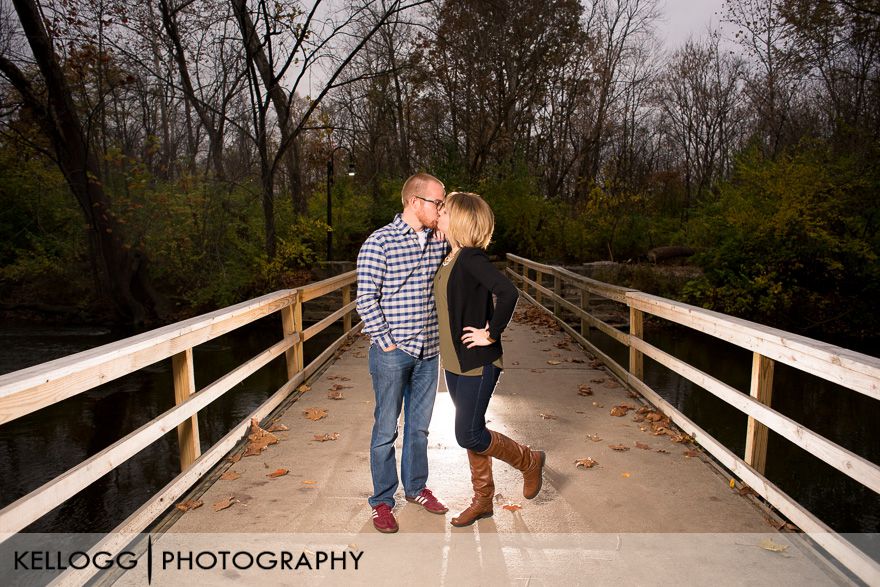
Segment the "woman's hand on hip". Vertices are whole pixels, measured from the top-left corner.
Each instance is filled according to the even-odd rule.
[[[489,337],[488,325],[484,328],[480,329],[472,326],[464,327],[464,333],[461,339],[468,349],[476,346],[488,346],[496,342]]]

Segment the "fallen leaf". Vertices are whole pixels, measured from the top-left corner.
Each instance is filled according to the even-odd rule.
[[[690,458],[697,457],[699,453],[693,450],[687,450],[683,453],[685,457]]]
[[[626,415],[628,411],[634,409],[634,407],[627,404],[621,404],[613,407],[610,413],[611,416],[622,417]]]
[[[354,386],[349,385],[335,384],[331,387],[330,391],[337,391],[343,389],[351,388]]]
[[[788,545],[783,545],[775,543],[772,539],[766,538],[759,543],[760,547],[766,550],[774,552],[784,552],[788,549]]]
[[[364,353],[360,352],[356,352],[354,355],[355,358],[365,358],[366,355]]]
[[[613,450],[622,452],[631,450],[630,449],[630,448],[621,444],[616,444],[618,445],[609,445],[609,447]]]
[[[656,449],[656,452],[666,454],[668,454],[668,451],[664,449],[660,448]]]
[[[277,436],[261,428],[255,418],[251,418],[251,434],[248,435],[249,442],[243,456],[255,456],[261,454],[270,445],[278,442]]]
[[[639,423],[645,421],[645,417],[637,414],[632,419],[632,421]]]
[[[271,473],[267,474],[266,476],[270,478],[277,478],[288,474],[290,470],[282,468],[278,468],[280,469],[277,469]]]
[[[320,442],[333,441],[337,440],[339,436],[338,431],[333,433],[326,433],[322,435],[314,435],[312,440]]]
[[[604,404],[599,404],[599,403],[594,401],[593,403],[592,401],[592,405],[598,408],[604,408]]]
[[[502,507],[502,509],[514,512],[522,509],[523,508],[519,504],[509,503]]]
[[[650,446],[644,443],[637,441],[635,443],[636,448],[642,449],[645,450],[650,450]]]
[[[310,386],[305,384],[301,384],[297,389],[300,393],[305,393],[311,390]]]
[[[581,396],[589,396],[593,395],[593,391],[591,387],[588,385],[584,384],[580,384],[579,386],[578,393]]]
[[[758,496],[757,492],[749,486],[747,484],[743,484],[737,491],[741,496],[752,495]]]
[[[241,459],[242,455],[242,453],[237,453],[227,457],[227,460],[232,463],[236,463]]]
[[[345,399],[342,392],[338,391],[330,390],[327,394],[328,399],[337,400],[341,400]]]
[[[612,380],[609,380],[606,384],[607,387],[613,388],[617,388],[622,387],[618,383]]]
[[[591,435],[587,435],[587,438],[594,442],[599,442],[602,440],[597,433],[595,433]]]
[[[531,369],[531,372],[536,373],[543,373],[546,371],[543,369]]]
[[[215,512],[223,510],[228,508],[232,506],[233,504],[239,502],[233,497],[235,496],[231,496],[223,500],[217,502],[213,504],[213,508]]]
[[[576,468],[581,468],[588,469],[593,467],[598,464],[597,461],[593,460],[593,459],[588,457],[588,458],[581,459],[575,460]]]
[[[235,480],[241,477],[240,473],[233,471],[228,471],[221,475],[220,479],[223,480],[230,481]]]
[[[513,366],[518,366],[520,363],[517,361],[515,361],[511,363]]]
[[[599,368],[603,366],[603,362],[597,359],[593,359],[590,363],[590,368],[595,369]]]
[[[634,392],[632,391],[628,391],[627,394],[628,397],[634,399],[638,399],[640,396]]]
[[[590,382],[593,383],[599,384],[604,382],[606,380],[603,378],[593,378],[595,379],[591,379]]]
[[[281,423],[274,423],[268,428],[268,432],[287,431],[289,430],[289,427]]]
[[[186,500],[186,501],[176,504],[176,508],[181,511],[185,512],[199,508],[203,505],[203,501],[199,500]]]
[[[549,420],[554,420],[558,419],[558,417],[552,414],[547,413],[549,414],[540,413],[539,415],[542,419]]]
[[[651,412],[651,413],[646,414],[645,418],[649,421],[652,422],[656,422],[662,419],[663,419],[663,415],[659,413],[655,412]]]
[[[313,485],[317,483],[315,480],[304,480],[303,479],[302,484],[309,485]]]
[[[571,361],[572,363],[576,363],[581,364],[585,362],[583,359],[577,358],[572,358]]]
[[[327,410],[312,407],[307,409],[303,411],[305,417],[313,421],[319,420],[327,416]]]
[[[626,472],[625,472],[620,475],[624,478],[628,478],[632,475],[630,473]]]
[[[553,366],[558,365],[562,363],[562,361],[556,360],[549,360],[547,361],[546,361],[548,365],[552,365]]]

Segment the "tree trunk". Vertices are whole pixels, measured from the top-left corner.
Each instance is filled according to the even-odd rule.
[[[145,255],[125,242],[123,231],[112,210],[110,199],[104,191],[98,160],[88,144],[72,99],[72,93],[63,74],[37,6],[33,0],[12,0],[44,81],[49,103],[44,104],[34,91],[29,82],[14,64],[5,59],[0,60],[0,65],[33,112],[52,144],[59,167],[87,220],[89,240],[94,253],[103,291],[97,292],[99,296],[108,296],[119,318],[139,324],[156,317],[155,297],[149,282]]]

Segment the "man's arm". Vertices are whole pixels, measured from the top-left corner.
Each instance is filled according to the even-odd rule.
[[[387,350],[395,344],[390,333],[390,328],[379,304],[381,289],[385,276],[387,264],[385,252],[381,244],[372,238],[368,238],[359,251],[356,264],[357,272],[357,284],[356,307],[358,313],[364,322],[363,330],[378,345],[380,349]]]

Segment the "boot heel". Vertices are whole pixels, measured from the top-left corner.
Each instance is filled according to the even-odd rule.
[[[545,464],[546,456],[545,451],[534,451],[538,453],[538,459],[539,463],[538,468],[537,483],[533,491],[528,494],[524,493],[524,497],[530,500],[535,498],[540,493],[543,483],[543,469]]]

